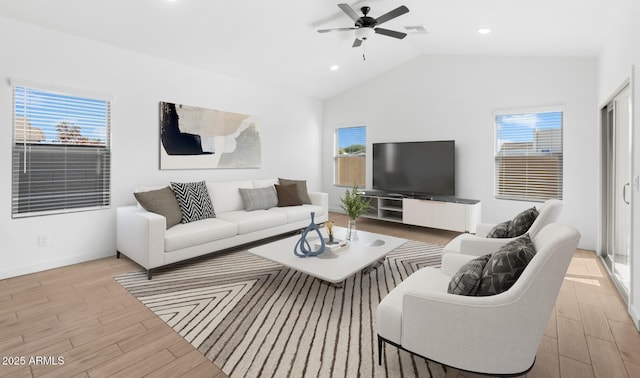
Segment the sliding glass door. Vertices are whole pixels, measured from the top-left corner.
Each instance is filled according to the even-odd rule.
[[[628,297],[630,287],[631,245],[631,198],[632,194],[631,179],[632,175],[631,168],[631,91],[627,85],[601,112],[602,119],[603,163],[603,221],[602,256],[620,290]]]

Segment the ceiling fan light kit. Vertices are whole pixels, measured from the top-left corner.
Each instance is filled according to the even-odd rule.
[[[373,18],[368,15],[370,11],[370,7],[366,6],[361,7],[362,16],[361,17],[347,4],[338,4],[338,7],[355,22],[354,27],[348,27],[325,29],[318,30],[319,33],[324,33],[338,31],[355,31],[355,38],[352,47],[359,47],[363,41],[367,40],[374,34],[379,34],[398,39],[403,39],[407,34],[405,33],[377,27],[383,23],[409,12],[409,9],[405,6],[401,6],[377,18]]]
[[[367,39],[373,34],[374,34],[374,30],[372,28],[366,27],[362,27],[355,30],[355,35],[357,39],[363,40],[363,41]]]

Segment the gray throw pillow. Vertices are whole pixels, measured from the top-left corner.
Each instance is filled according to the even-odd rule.
[[[267,209],[278,206],[278,198],[274,186],[267,186],[269,187],[257,188],[239,188],[245,210],[249,211]]]
[[[278,199],[278,207],[295,206],[303,205],[300,198],[295,183],[290,185],[275,185],[275,187]]]
[[[178,203],[182,214],[182,219],[181,223],[187,223],[208,218],[215,218],[215,214],[212,202],[209,195],[204,181],[199,181],[201,182],[181,183],[171,182],[171,188],[172,188]]]
[[[492,228],[486,236],[488,238],[508,238],[508,231],[512,221],[510,220],[503,222],[498,224]]]
[[[167,229],[181,222],[182,218],[181,210],[173,191],[168,186],[161,189],[134,193],[135,198],[142,207],[148,211],[164,216],[166,219],[166,227]]]
[[[535,248],[528,233],[500,247],[498,251],[492,253],[490,258],[483,270],[476,296],[486,296],[498,294],[507,290],[515,283],[530,261],[536,253]]]
[[[448,293],[459,295],[473,296],[477,295],[477,293],[484,268],[491,256],[491,254],[486,254],[488,255],[481,256],[471,260],[464,264],[452,278],[448,286]]]
[[[311,204],[311,201],[308,192],[306,180],[295,180],[279,178],[279,185],[288,185],[295,184],[297,189],[298,195],[303,205],[304,204]]]
[[[517,215],[512,219],[508,229],[508,237],[516,237],[522,235],[527,232],[537,217],[538,215],[538,210],[534,207],[533,207],[522,212]]]

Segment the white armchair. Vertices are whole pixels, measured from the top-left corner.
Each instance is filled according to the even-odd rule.
[[[397,286],[382,300],[377,309],[377,321],[379,364],[382,363],[384,343],[388,343],[433,361],[462,370],[485,374],[500,375],[523,374],[533,366],[537,349],[541,340],[567,269],[581,235],[574,229],[566,225],[550,224],[531,238],[537,252],[512,287],[498,295],[474,297],[447,293],[448,283],[462,265],[476,256],[459,254],[444,254],[440,270],[427,267],[415,272]]]
[[[448,243],[443,249],[443,254],[454,253],[460,253],[481,256],[496,250],[501,246],[515,239],[516,238],[487,238],[486,236],[496,224],[481,223],[476,226],[476,235],[467,233],[459,235]],[[562,200],[551,199],[544,202],[538,209],[539,214],[527,232],[532,238],[547,225],[558,220],[562,207]]]

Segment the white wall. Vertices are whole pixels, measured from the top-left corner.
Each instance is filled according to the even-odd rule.
[[[633,177],[637,178],[640,174],[640,132],[638,128],[638,113],[640,109],[640,26],[637,20],[640,15],[640,2],[628,0],[619,11],[618,28],[611,32],[607,43],[598,59],[598,104],[603,105],[620,87],[626,80],[631,80],[633,101],[633,139],[632,143],[633,157]],[[631,290],[629,304],[630,312],[637,326],[640,330],[640,195],[638,186],[634,185],[632,193],[632,220],[633,224],[632,253],[632,269]]]
[[[559,105],[564,107],[564,210],[560,221],[575,226],[582,234],[580,247],[594,250],[596,243],[596,214],[597,174],[593,171],[597,163],[597,99],[596,60],[592,58],[475,57],[467,56],[421,56],[365,83],[325,101],[324,114],[324,138],[323,154],[330,157],[333,152],[333,134],[336,127],[352,125],[367,125],[367,144],[378,142],[455,139],[456,145],[456,191],[458,197],[482,200],[482,222],[498,222],[509,219],[518,212],[535,204],[516,201],[496,200],[493,195],[494,181],[494,134],[493,111]],[[329,192],[330,206],[335,210],[345,189],[333,186],[333,166],[328,163],[323,168],[324,191]],[[367,186],[371,185],[371,155],[368,151]]]
[[[2,264],[0,268],[0,279],[26,273],[107,256],[115,255],[115,207],[135,202],[131,192],[136,186],[168,184],[169,180],[225,180],[272,177],[307,178],[310,190],[319,190],[321,186],[321,149],[322,105],[320,101],[294,96],[238,80],[64,34],[0,17],[0,44],[4,51],[0,60],[0,177],[5,177],[0,187],[0,235],[2,246]],[[112,94],[112,207],[108,210],[19,219],[11,219],[11,179],[12,101],[9,77],[47,84]],[[262,169],[234,170],[159,171],[159,103],[164,101],[261,116],[260,130],[263,150]],[[48,235],[49,246],[38,248],[38,235]]]

